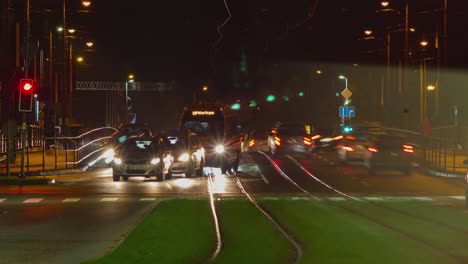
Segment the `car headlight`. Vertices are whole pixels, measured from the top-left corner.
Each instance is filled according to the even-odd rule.
[[[182,154],[181,156],[179,156],[178,160],[184,162],[188,161],[190,157],[188,153],[186,153]]]
[[[105,163],[108,164],[114,159],[114,155],[115,153],[113,149],[108,149],[110,150],[105,151],[103,155],[101,156],[105,159]]]
[[[157,165],[160,161],[160,158],[154,158],[151,160],[151,164],[153,165]]]
[[[114,163],[118,165],[119,165],[123,162],[122,161],[120,158],[116,157],[115,159],[114,157]]]
[[[215,148],[216,153],[223,153],[225,149],[223,145],[217,145]]]

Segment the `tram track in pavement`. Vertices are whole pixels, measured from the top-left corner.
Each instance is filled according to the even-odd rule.
[[[397,225],[385,221],[376,216],[364,212],[344,203],[334,202],[329,199],[320,198],[315,194],[308,190],[307,191],[307,186],[303,186],[299,183],[277,164],[275,162],[269,155],[261,151],[257,151],[267,159],[280,175],[293,185],[297,187],[300,191],[304,193],[313,200],[318,200],[326,204],[340,208],[351,214],[367,220],[408,238],[424,245],[462,263],[466,263],[468,261],[466,257],[458,255],[452,252],[451,248],[433,242],[419,235],[413,233]],[[303,175],[306,175],[318,183],[321,184],[343,198],[344,200],[360,202],[382,210],[386,210],[395,214],[418,221],[430,224],[457,233],[468,234],[468,231],[464,229],[449,225],[440,221],[412,213],[388,206],[386,206],[364,198],[351,195],[344,192],[330,185],[323,180],[313,174],[303,166],[297,160],[286,154],[287,159],[291,160],[294,165],[302,171]]]

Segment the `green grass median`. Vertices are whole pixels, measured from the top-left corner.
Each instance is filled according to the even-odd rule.
[[[344,263],[348,264],[401,263],[464,263],[468,258],[465,248],[468,243],[467,231],[468,215],[459,209],[427,202],[401,201],[379,201],[380,206],[363,202],[339,201],[326,203],[304,198],[284,198],[259,198],[260,204],[302,245],[303,257],[300,263]],[[216,237],[208,199],[169,199],[161,202],[129,235],[113,252],[89,263],[206,263],[216,246]],[[247,200],[242,198],[228,198],[215,201],[223,238],[223,248],[213,263],[291,263],[295,255],[294,249],[269,220]]]
[[[304,257],[301,263],[357,263],[361,264],[366,263],[456,263],[454,259],[426,245],[388,228],[348,212],[341,208],[310,200],[290,200],[264,199],[260,202],[294,235],[303,246],[304,250]],[[363,209],[369,214],[373,215],[381,213],[378,209],[366,207],[365,203],[352,204]],[[431,211],[433,206],[426,202],[425,209]],[[419,232],[432,232],[435,230],[419,230]],[[462,248],[466,244],[458,246]]]
[[[295,252],[292,246],[266,217],[249,201],[245,199],[224,199],[217,202],[217,208],[219,216],[224,245],[222,250],[218,257],[214,261],[214,263],[230,263],[235,264],[239,263],[274,264],[292,263]]]
[[[200,263],[206,260],[214,249],[216,244],[216,236],[213,227],[213,218],[211,214],[209,204],[206,199],[176,199],[162,201],[145,218],[113,252],[97,260],[86,262],[87,263]]]

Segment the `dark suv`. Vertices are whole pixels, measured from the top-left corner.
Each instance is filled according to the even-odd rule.
[[[413,145],[407,143],[404,137],[393,134],[380,134],[373,138],[368,146],[364,159],[364,163],[367,168],[370,175],[374,175],[377,170],[393,170],[393,169],[402,171],[406,175],[410,175],[411,165],[411,160],[414,150]]]

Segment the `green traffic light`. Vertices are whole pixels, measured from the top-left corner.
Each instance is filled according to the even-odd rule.
[[[336,91],[335,96],[338,97],[339,95],[338,91],[337,93]]]
[[[289,96],[282,96],[282,99],[285,101],[289,101]]]
[[[266,101],[271,102],[275,101],[276,97],[273,95],[268,95],[266,99]]]
[[[240,110],[241,107],[239,103],[234,103],[231,107],[232,110]]]
[[[249,106],[250,107],[256,107],[257,106],[257,102],[255,100],[251,100]]]
[[[304,96],[304,92],[302,91],[301,90],[298,94],[298,96],[303,97]]]
[[[348,126],[344,126],[342,130],[344,134],[348,134],[352,132],[353,130],[353,128],[351,126],[347,125]]]

